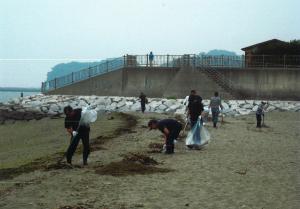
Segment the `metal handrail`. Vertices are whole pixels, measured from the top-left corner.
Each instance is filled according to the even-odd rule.
[[[204,55],[187,54],[183,55],[155,55],[153,59],[150,59],[149,55],[124,55],[123,57],[119,57],[85,69],[48,81],[42,83],[41,91],[45,92],[78,82],[86,79],[106,73],[126,67],[128,68],[135,67],[163,67],[167,68],[182,67],[204,67],[202,66],[221,68],[252,68],[250,67],[259,68],[289,68],[291,67],[300,68],[300,55],[267,55],[235,56],[214,56]]]

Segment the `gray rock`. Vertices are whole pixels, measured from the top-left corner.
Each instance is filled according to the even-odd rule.
[[[56,112],[57,113],[60,109],[60,107],[59,106],[55,104],[51,104],[49,108],[49,112]]]
[[[169,109],[173,111],[175,111],[180,108],[183,108],[184,106],[180,104],[175,104],[169,107]]]
[[[47,108],[49,107],[44,106],[42,108],[41,106],[41,111],[45,113],[47,113],[49,109]]]
[[[253,104],[252,104],[247,103],[241,106],[245,109],[252,109],[253,108]]]
[[[229,105],[225,102],[222,102],[222,105],[224,109],[229,109]]]
[[[165,111],[168,107],[166,105],[162,104],[160,105],[156,108],[160,111]]]
[[[256,112],[258,108],[258,105],[255,105],[254,107],[253,105],[252,112]]]
[[[171,99],[166,101],[163,103],[163,104],[168,107],[172,107],[171,106],[176,104],[178,102],[175,100]]]
[[[141,110],[141,106],[140,103],[137,103],[133,104],[130,108],[131,111],[140,111]]]
[[[202,102],[204,106],[208,106],[210,104],[210,100],[203,100]]]

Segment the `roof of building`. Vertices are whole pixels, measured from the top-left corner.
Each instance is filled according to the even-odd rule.
[[[242,48],[241,50],[245,51],[246,50],[259,46],[265,45],[271,43],[287,43],[287,42],[276,39],[272,39],[264,42],[259,43],[249,46]]]

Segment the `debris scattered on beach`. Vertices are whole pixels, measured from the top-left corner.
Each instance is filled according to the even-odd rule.
[[[162,143],[151,143],[147,146],[152,150],[148,151],[148,153],[161,153],[163,149],[163,145],[165,144]]]
[[[139,163],[127,161],[121,161],[117,162],[113,162],[96,169],[96,173],[102,175],[122,176],[134,175],[139,174],[143,175],[147,174],[160,173],[164,173],[172,171],[173,170],[162,168],[158,168],[153,166],[145,165]]]
[[[80,206],[63,206],[61,207],[57,208],[59,209],[87,209],[87,208]]]
[[[66,169],[81,168],[81,166],[77,165],[71,165],[67,163],[63,162],[56,162],[58,163],[47,165],[45,169],[46,170],[53,170]]]
[[[128,162],[136,162],[140,163],[144,165],[158,165],[159,163],[151,157],[148,156],[140,153],[130,153],[123,156],[123,161]]]
[[[123,160],[118,162],[113,162],[96,169],[96,173],[102,175],[123,176],[139,174],[145,174],[160,173],[164,173],[172,171],[173,170],[163,168],[159,168],[152,166],[160,164],[157,161],[150,157],[146,155],[139,153],[130,153],[123,156]]]
[[[235,173],[242,175],[246,175],[248,170],[247,167],[246,169],[242,169],[242,170],[235,171]]]

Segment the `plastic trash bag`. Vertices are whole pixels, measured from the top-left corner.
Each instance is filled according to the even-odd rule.
[[[202,144],[205,144],[209,142],[211,138],[210,134],[206,128],[202,125],[200,129],[200,133],[201,139]]]
[[[82,109],[81,116],[80,124],[89,124],[95,122],[97,119],[97,111],[89,108],[90,107],[85,107]]]
[[[188,134],[186,140],[186,145],[190,146],[191,145],[195,145],[200,146],[204,145],[208,143],[210,139],[210,135],[207,129],[201,124],[200,120],[199,118],[197,122],[192,129]]]

